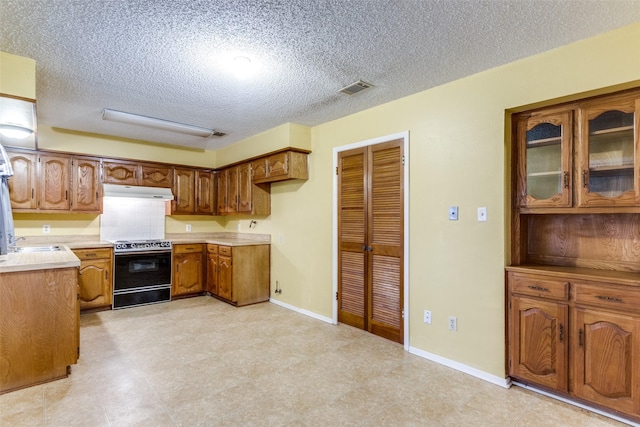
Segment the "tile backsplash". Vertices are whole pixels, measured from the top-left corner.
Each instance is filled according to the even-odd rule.
[[[120,198],[104,197],[103,202],[103,211],[100,222],[100,240],[114,241],[119,240],[134,240],[163,239],[165,232],[165,201],[129,198]]]

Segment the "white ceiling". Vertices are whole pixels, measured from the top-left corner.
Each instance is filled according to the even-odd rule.
[[[39,125],[209,149],[217,149],[287,122],[316,125],[509,62],[640,21],[640,0],[222,0],[0,0],[0,51],[36,59],[38,119]],[[228,136],[203,138],[100,120],[103,107],[225,131]],[[241,55],[249,57],[256,69],[254,77],[242,80],[229,70],[226,59]],[[352,97],[337,90],[360,79],[375,86]]]

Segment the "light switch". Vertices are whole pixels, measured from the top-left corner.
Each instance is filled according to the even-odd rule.
[[[487,221],[487,208],[485,207],[480,207],[477,209],[477,213],[478,217],[477,219],[479,222],[483,222]]]
[[[458,207],[456,206],[453,206],[449,207],[449,220],[458,220]]]

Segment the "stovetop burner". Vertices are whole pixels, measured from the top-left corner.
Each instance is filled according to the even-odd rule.
[[[129,241],[119,240],[114,242],[115,253],[129,252],[148,251],[171,250],[172,246],[171,241],[163,240],[133,240]]]

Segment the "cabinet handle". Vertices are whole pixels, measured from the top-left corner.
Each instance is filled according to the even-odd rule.
[[[31,196],[32,200],[34,197],[34,190],[32,187]]]
[[[108,270],[105,270],[105,280],[109,279],[108,278]]]
[[[84,255],[87,257],[97,257],[97,254],[95,253],[85,253]]]
[[[566,170],[563,175],[564,187],[565,188],[569,188],[569,174]]]
[[[549,292],[549,289],[539,286],[529,285],[528,288],[531,288],[529,289],[545,292]]]
[[[68,191],[65,191],[65,200],[68,200]]]
[[[559,324],[559,341],[562,342],[563,342],[564,338],[564,328],[563,324]]]
[[[588,184],[587,179],[587,172],[588,171],[584,170],[582,172],[582,184],[583,188],[587,188]]]
[[[99,195],[97,191],[96,192],[96,201],[99,197]]]
[[[584,334],[582,329],[579,330],[578,339],[578,343],[579,347],[583,347],[584,336],[583,338],[583,336]]]
[[[367,246],[366,245],[362,245],[362,251],[366,251],[367,250]]]
[[[612,297],[600,295],[597,295],[596,298],[602,300],[612,302],[621,303],[624,301],[621,299],[616,297]]]
[[[369,246],[368,249],[369,253],[370,252],[373,250],[372,246]]]

